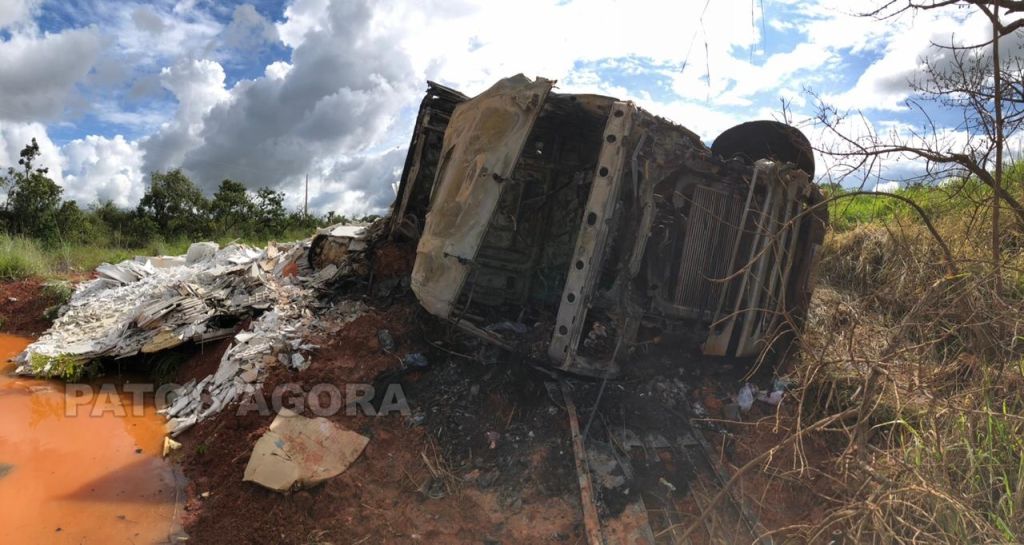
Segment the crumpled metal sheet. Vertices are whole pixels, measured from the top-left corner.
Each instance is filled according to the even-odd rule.
[[[102,357],[120,358],[172,347],[191,340],[203,340],[210,327],[207,321],[216,316],[240,316],[261,306],[260,290],[268,282],[265,274],[252,274],[249,265],[265,258],[265,252],[241,245],[231,245],[210,253],[210,243],[202,243],[206,257],[185,265],[176,260],[167,266],[155,267],[149,259],[128,260],[115,265],[104,263],[97,268],[97,278],[79,285],[63,313],[46,332],[15,359],[21,374],[46,373],[48,364],[38,365],[56,358],[82,362]]]
[[[215,414],[234,401],[260,392],[268,367],[276,363],[300,370],[307,368],[312,361],[308,354],[314,347],[305,340],[312,331],[321,329],[323,324],[338,327],[355,319],[366,311],[366,306],[357,301],[342,301],[331,308],[323,310],[316,318],[309,309],[313,304],[311,293],[298,293],[296,286],[287,286],[281,295],[283,301],[254,321],[247,330],[237,333],[231,346],[225,351],[215,373],[198,382],[192,382],[173,391],[174,401],[170,406],[161,411],[168,419],[168,431],[172,436],[176,436],[210,415]]]
[[[21,374],[46,374],[55,359],[84,362],[100,358],[120,358],[165,350],[189,341],[198,342],[234,335],[234,342],[227,348],[215,373],[180,387],[171,394],[172,402],[160,411],[168,418],[168,432],[175,436],[244,395],[251,395],[261,389],[267,366],[278,363],[300,370],[311,365],[310,350],[316,348],[305,340],[318,328],[339,326],[360,316],[367,308],[359,302],[344,301],[328,306],[317,299],[317,292],[324,284],[337,279],[342,267],[347,271],[365,270],[365,252],[351,251],[344,261],[317,271],[308,266],[309,240],[288,244],[270,243],[264,251],[237,244],[220,249],[213,243],[194,243],[186,256],[137,258],[114,265],[104,264],[97,268],[97,278],[79,285],[62,314],[47,332],[15,359]],[[259,315],[243,332],[217,327],[211,321],[214,317]]]

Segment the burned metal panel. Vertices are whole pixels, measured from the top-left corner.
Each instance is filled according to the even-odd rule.
[[[564,368],[572,367],[581,371],[589,365],[577,357],[577,348],[583,329],[592,294],[600,274],[613,214],[622,182],[624,166],[628,159],[624,145],[633,127],[633,118],[636,108],[632,103],[615,102],[604,132],[604,142],[599,155],[598,164],[576,243],[576,249],[562,293],[562,297],[548,351],[549,356]]]
[[[565,95],[550,93],[511,175],[505,182],[502,193],[452,313],[460,327],[499,346],[524,346],[549,340],[550,328],[545,325],[554,320],[573,255],[577,234],[594,177],[607,119],[615,100],[609,97]]]
[[[428,88],[425,96],[421,102],[398,189],[398,195],[391,212],[389,233],[394,236],[401,232],[410,238],[418,238],[422,227],[422,220],[427,210],[442,146],[444,135],[453,111],[458,104],[468,100],[467,96],[457,91],[428,80]]]
[[[446,130],[442,153],[431,198],[431,205],[417,250],[417,256],[412,277],[412,287],[422,305],[433,314],[449,318],[469,273],[503,190],[503,184],[510,175],[554,82],[542,78],[532,81],[520,74],[500,81],[480,95],[457,106]]]
[[[687,222],[703,223],[708,233],[720,237],[729,231],[716,224],[712,218],[697,220],[690,218],[695,194],[703,184],[707,191],[717,192],[727,199],[741,182],[723,177],[707,149],[694,133],[636,108],[631,115],[631,126],[621,139],[622,154],[609,175],[619,180],[619,188],[612,201],[603,228],[609,233],[601,243],[601,256],[589,264],[596,276],[576,303],[566,302],[577,288],[571,285],[564,294],[558,322],[567,328],[572,338],[560,337],[556,328],[547,354],[565,370],[580,374],[604,376],[615,374],[637,349],[662,344],[664,340],[688,338],[687,331],[699,331],[703,310],[677,304],[680,279],[692,280],[682,268],[687,257],[700,259],[699,250],[718,252],[713,240],[703,240],[705,235],[695,234],[688,250],[684,247],[688,237]],[[700,276],[691,289],[697,291],[708,289],[707,280]],[[562,319],[567,306],[575,306],[578,313]],[[582,225],[580,238],[586,240],[588,226]]]
[[[809,236],[809,231],[803,226],[817,217],[806,212],[809,198],[814,189],[805,173],[787,164],[763,160],[756,162],[741,223],[746,231],[744,238],[734,242],[729,268],[733,271],[728,297],[722,293],[703,349],[707,355],[746,357],[757,355],[785,333],[789,313],[801,311],[793,304],[799,301],[789,292],[794,289],[805,289],[812,262],[800,256],[815,252],[813,245],[804,242],[800,236]]]
[[[766,161],[751,169],[743,161],[718,159],[687,131],[639,110],[634,116],[632,132],[624,141],[626,158],[616,165],[621,188],[602,229],[610,234],[600,242],[604,255],[585,264],[600,277],[583,287],[570,271],[548,353],[565,370],[588,375],[612,375],[638,350],[685,348],[700,344],[708,334],[708,326],[716,322],[704,349],[706,354],[735,357],[756,356],[785,330],[785,317],[796,308],[790,292],[796,282],[805,294],[807,281],[797,281],[811,265],[800,257],[807,251],[799,242],[807,196],[812,186],[805,173],[787,164]],[[579,233],[583,244],[592,244],[585,224]],[[566,301],[583,290],[574,303]]]
[[[738,217],[741,205],[738,193],[721,188],[699,185],[695,190],[682,251],[674,286],[669,295],[676,308],[689,310],[695,317],[704,318],[706,313],[711,311],[723,286],[715,280],[729,276],[727,245],[738,236]]]

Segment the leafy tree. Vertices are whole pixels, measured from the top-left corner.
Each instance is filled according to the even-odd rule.
[[[210,204],[201,191],[179,168],[164,173],[152,172],[150,184],[138,206],[139,215],[150,218],[165,237],[182,236],[194,237],[204,235],[208,230],[208,213]]]
[[[81,210],[75,201],[74,200],[64,201],[56,211],[56,220],[60,228],[64,242],[87,242],[90,240],[86,231],[87,218],[85,212]]]
[[[258,190],[255,197],[255,201],[257,225],[260,226],[265,233],[278,233],[283,231],[286,226],[287,214],[283,202],[285,197],[284,193],[275,191],[267,187],[263,187]]]
[[[217,233],[234,232],[243,233],[251,230],[251,222],[257,211],[256,205],[243,184],[226,178],[221,183],[211,202],[211,212]]]
[[[57,213],[60,206],[63,189],[48,177],[48,168],[33,166],[40,153],[40,148],[35,138],[30,142],[20,153],[19,165],[23,168],[19,171],[10,166],[7,176],[2,178],[0,186],[8,191],[3,211],[4,222],[8,233],[41,239],[50,242],[57,240],[60,234]]]
[[[121,208],[109,200],[95,203],[83,210],[73,201],[61,201],[63,189],[49,178],[47,169],[36,166],[40,152],[38,143],[34,140],[22,150],[18,168],[9,168],[6,176],[0,175],[0,191],[6,191],[6,198],[0,207],[0,227],[11,234],[29,237],[48,242],[100,244],[129,249],[145,248],[159,239],[215,239],[301,236],[320,226],[350,220],[331,212],[322,217],[309,216],[299,211],[289,212],[284,205],[285,194],[266,187],[253,194],[241,183],[228,179],[222,181],[212,199],[208,199],[197,186],[179,169],[152,173],[144,196],[133,210]]]

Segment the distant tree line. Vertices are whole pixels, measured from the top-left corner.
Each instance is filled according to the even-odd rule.
[[[0,212],[0,229],[8,235],[31,238],[49,245],[102,243],[129,248],[140,248],[155,240],[206,239],[238,238],[248,240],[272,239],[289,235],[299,236],[316,228],[330,224],[373,220],[375,216],[351,219],[331,212],[322,216],[307,215],[300,211],[288,211],[284,205],[284,193],[265,187],[251,193],[243,183],[228,179],[222,181],[211,199],[179,169],[152,173],[144,195],[135,209],[119,207],[110,201],[97,202],[82,210],[74,200],[63,200],[63,189],[48,176],[48,168],[37,166],[41,150],[34,138],[20,153],[19,168],[10,167],[5,175],[0,175],[0,192],[7,193]]]

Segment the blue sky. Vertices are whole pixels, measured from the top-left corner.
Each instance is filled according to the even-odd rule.
[[[954,9],[883,21],[854,16],[875,7],[881,0],[631,1],[604,0],[492,2],[481,0],[433,0],[414,2],[347,0],[253,0],[237,2],[198,0],[0,0],[0,168],[16,162],[18,152],[32,136],[41,141],[45,162],[68,196],[86,204],[102,199],[133,207],[143,193],[149,171],[182,167],[208,192],[227,176],[253,187],[270,186],[286,192],[290,205],[297,205],[306,172],[313,181],[311,204],[319,213],[334,210],[348,214],[383,210],[391,200],[415,111],[427,78],[447,83],[473,95],[500,78],[519,73],[556,79],[562,92],[594,92],[631,100],[700,134],[708,142],[728,127],[749,119],[779,118],[784,100],[794,120],[817,145],[828,146],[828,137],[811,123],[816,101],[808,91],[843,110],[861,111],[876,130],[910,131],[921,123],[920,114],[906,107],[907,80],[914,76],[930,42],[984,35],[986,23],[969,11]],[[955,116],[937,109],[930,112],[955,135]],[[818,156],[818,172],[828,171],[828,159]]]

